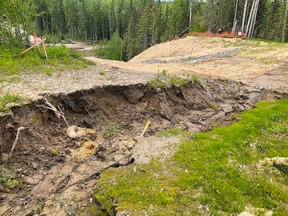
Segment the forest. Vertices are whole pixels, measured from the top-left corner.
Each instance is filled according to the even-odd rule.
[[[120,44],[121,60],[128,60],[149,47],[161,42],[173,39],[189,32],[215,32],[221,27],[224,31],[245,32],[249,38],[258,38],[282,42],[288,42],[287,14],[288,10],[288,0],[0,0],[0,39],[3,44],[19,45],[19,38],[24,40],[26,35],[36,33],[42,37],[50,38],[50,41],[58,41],[67,39],[98,42],[113,39],[115,45]]]

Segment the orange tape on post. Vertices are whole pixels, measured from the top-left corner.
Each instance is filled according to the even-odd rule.
[[[45,38],[42,42],[42,44],[44,51],[46,59],[47,61],[48,59],[46,48],[45,43],[44,44]]]
[[[30,47],[22,52],[21,51],[21,55],[25,54],[26,52],[32,49],[37,46],[41,43],[45,43],[43,42],[47,39],[45,38],[43,39],[39,42]]]

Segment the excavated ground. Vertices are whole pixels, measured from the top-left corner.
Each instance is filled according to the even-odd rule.
[[[93,196],[93,190],[102,171],[111,167],[125,166],[134,163],[147,163],[152,158],[162,159],[171,154],[176,149],[179,138],[160,138],[155,135],[159,132],[171,128],[178,128],[185,129],[191,132],[197,132],[211,129],[217,124],[223,124],[235,120],[233,114],[252,108],[257,101],[268,99],[287,98],[287,94],[248,86],[234,81],[206,78],[200,82],[193,82],[181,87],[168,87],[157,90],[144,84],[104,86],[65,94],[46,95],[45,97],[57,110],[61,110],[69,125],[69,129],[62,117],[58,118],[43,98],[21,107],[13,107],[10,112],[0,117],[0,142],[2,149],[1,155],[2,168],[15,165],[17,173],[17,178],[23,182],[12,190],[5,187],[0,182],[0,215],[78,215],[82,212],[89,212],[89,206],[97,201]],[[11,157],[8,156],[16,137],[18,127],[24,127],[17,141],[15,149]],[[139,137],[149,119],[151,123],[143,137]],[[70,134],[71,130],[77,134]]]

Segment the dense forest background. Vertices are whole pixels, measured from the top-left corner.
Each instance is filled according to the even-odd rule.
[[[112,39],[113,43],[117,44],[121,43],[121,48],[116,52],[121,52],[121,59],[128,60],[149,47],[162,41],[169,40],[181,35],[186,32],[191,32],[195,31],[200,32],[208,31],[217,32],[218,28],[222,28],[226,31],[241,31],[245,32],[250,30],[249,37],[259,38],[284,42],[288,40],[287,16],[288,4],[288,0],[173,0],[70,0],[0,0],[0,37],[3,42],[11,44],[18,42],[20,37],[23,38],[23,34],[32,34],[36,31],[38,35],[58,39],[88,40],[99,41]],[[20,31],[20,26],[23,31]]]

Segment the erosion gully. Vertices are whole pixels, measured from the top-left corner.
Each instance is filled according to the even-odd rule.
[[[97,179],[101,178],[101,172],[112,167],[124,166],[134,163],[147,163],[152,157],[156,158],[160,155],[169,157],[177,147],[170,149],[165,147],[178,141],[178,137],[166,138],[154,136],[159,132],[171,128],[179,128],[193,132],[198,132],[212,129],[216,125],[229,123],[235,119],[233,114],[250,109],[260,100],[270,100],[282,98],[287,98],[287,94],[261,88],[256,88],[232,81],[208,78],[197,82],[191,82],[181,87],[167,87],[157,90],[150,86],[142,84],[120,86],[116,85],[99,87],[67,94],[49,95],[43,95],[43,98],[22,106],[14,107],[7,113],[2,114],[0,118],[0,143],[1,147],[0,158],[3,178],[9,179],[9,167],[15,167],[16,177],[22,183],[12,189],[8,188],[0,181],[0,215],[79,215],[79,211],[88,210],[90,203],[98,203],[93,196],[93,189],[97,184]],[[143,137],[139,137],[149,119],[151,123]],[[45,99],[58,111],[59,116],[48,105]],[[14,150],[9,158],[11,147],[17,141]],[[19,137],[16,139],[17,132],[20,127],[25,127],[19,133]],[[67,124],[61,116],[65,116]],[[71,135],[71,131],[75,133]]]

